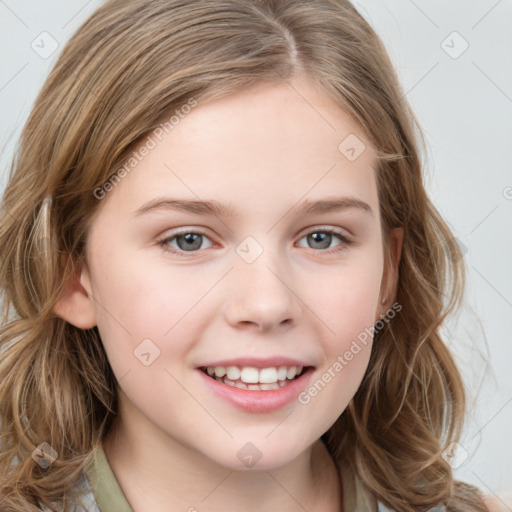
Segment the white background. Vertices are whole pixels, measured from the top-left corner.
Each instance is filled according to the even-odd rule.
[[[464,250],[469,277],[465,308],[457,323],[452,322],[446,333],[451,347],[456,354],[468,385],[470,408],[465,433],[455,460],[456,476],[483,489],[486,494],[512,493],[512,367],[512,336],[508,324],[512,314],[512,0],[365,0],[354,3],[383,39],[396,66],[408,99],[412,105],[426,134],[430,152],[424,156],[427,187],[435,204],[444,216]],[[42,83],[67,39],[102,2],[79,0],[0,0],[0,192],[4,188],[14,145]],[[60,47],[45,60],[30,45],[41,44],[41,32],[49,32]]]

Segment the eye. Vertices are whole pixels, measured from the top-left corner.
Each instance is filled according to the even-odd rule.
[[[164,250],[180,257],[187,257],[187,253],[194,253],[213,246],[210,239],[204,231],[198,230],[184,230],[167,237],[156,243]],[[308,244],[312,245],[311,249],[318,249],[328,254],[341,251],[350,246],[353,242],[340,231],[331,228],[327,229],[317,228],[305,235],[300,240],[306,239]],[[328,251],[324,250],[332,247],[331,244],[336,238],[340,241],[333,250]],[[204,241],[209,241],[211,245],[203,246]]]
[[[203,242],[209,239],[204,231],[194,231],[188,230],[190,231],[183,231],[180,233],[176,233],[158,242],[158,244],[166,251],[171,252],[176,255],[185,257],[185,253],[189,252],[190,253],[196,252],[201,249],[210,248],[212,244],[206,247],[203,246]],[[172,245],[172,243],[176,243],[177,247]]]
[[[307,243],[312,245],[312,249],[328,249],[333,246],[330,245],[336,238],[342,242],[334,246],[337,248],[332,251],[324,251],[328,253],[341,251],[353,243],[352,241],[341,232],[332,228],[326,229],[317,228],[313,231],[311,231],[304,236],[301,240],[306,239]]]

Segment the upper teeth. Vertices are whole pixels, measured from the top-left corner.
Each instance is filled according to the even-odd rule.
[[[259,383],[266,384],[274,383],[288,379],[293,379],[302,372],[303,368],[294,366],[289,367],[285,366],[264,368],[259,369],[254,367],[242,367],[230,366],[226,367],[220,366],[215,367],[207,367],[207,371],[208,375],[221,378],[225,376],[232,381],[240,380],[245,383],[250,383],[255,384]]]

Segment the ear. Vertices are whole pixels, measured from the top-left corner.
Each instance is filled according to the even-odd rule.
[[[403,228],[394,228],[389,235],[387,254],[385,254],[385,259],[384,270],[381,285],[381,292],[379,298],[379,314],[384,314],[391,304],[396,294],[398,283],[398,269],[401,257],[404,233]]]
[[[57,302],[53,310],[56,315],[78,328],[83,329],[89,329],[97,325],[94,303],[91,291],[89,272],[85,263],[80,263],[75,269],[65,285],[61,296]]]

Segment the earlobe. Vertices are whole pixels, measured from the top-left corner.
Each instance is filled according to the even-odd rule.
[[[90,282],[86,266],[76,269],[64,286],[62,293],[53,310],[56,315],[78,328],[83,329],[90,329],[97,325],[93,298],[90,289]]]

